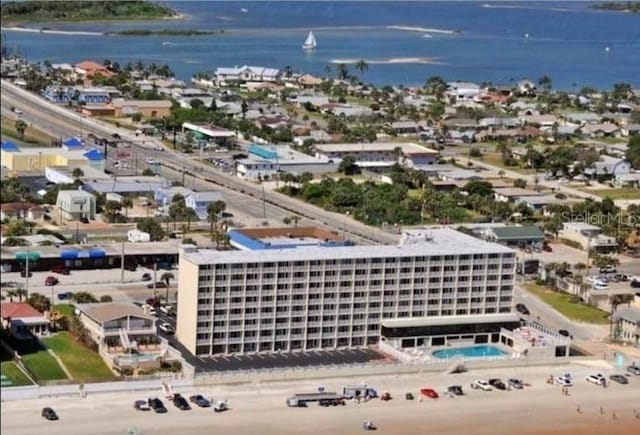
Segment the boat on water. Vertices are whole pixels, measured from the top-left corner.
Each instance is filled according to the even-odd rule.
[[[316,40],[312,31],[310,31],[302,47],[305,50],[314,50],[317,46]]]
[[[174,44],[172,42],[168,42],[166,41],[161,44],[164,46],[169,46]]]

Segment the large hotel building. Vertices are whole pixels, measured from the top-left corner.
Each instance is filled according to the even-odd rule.
[[[375,344],[387,333],[395,337],[423,335],[441,336],[495,331],[513,324],[512,304],[516,257],[512,250],[503,246],[483,241],[451,229],[445,228],[405,234],[402,243],[396,246],[305,246],[292,248],[233,251],[222,251],[186,248],[181,252],[179,268],[177,339],[196,356],[266,352],[346,348]],[[436,339],[427,342],[421,337],[420,344],[444,344]]]

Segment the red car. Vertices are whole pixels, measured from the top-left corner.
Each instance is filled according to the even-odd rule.
[[[425,396],[433,399],[437,399],[439,397],[438,393],[434,390],[430,388],[424,388],[420,390],[421,394]]]
[[[70,273],[70,269],[65,266],[61,265],[57,265],[53,267],[52,266],[51,272],[56,273],[58,273],[64,275],[69,275]]]
[[[59,282],[59,281],[56,277],[52,276],[48,276],[45,281],[45,286],[54,286],[58,284]]]

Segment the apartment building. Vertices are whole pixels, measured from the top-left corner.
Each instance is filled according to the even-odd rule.
[[[435,318],[454,321],[459,317],[468,318],[511,313],[515,267],[515,253],[507,247],[483,241],[447,228],[407,235],[399,246],[372,246],[308,247],[252,251],[225,251],[186,249],[181,251],[178,303],[177,339],[192,353],[199,356],[226,354],[346,348],[376,344],[380,340],[383,320],[410,319],[427,322]]]

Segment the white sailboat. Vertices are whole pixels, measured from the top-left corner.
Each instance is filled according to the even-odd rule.
[[[315,49],[317,45],[316,40],[312,31],[310,31],[303,45],[302,46],[303,49],[307,50],[311,50]]]

